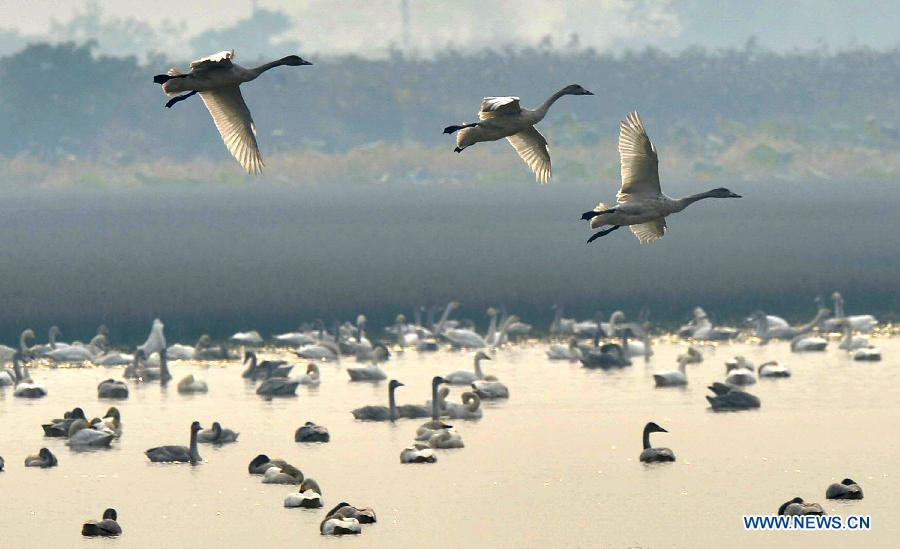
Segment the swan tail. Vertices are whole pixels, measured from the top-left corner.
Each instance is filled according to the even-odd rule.
[[[452,134],[460,130],[468,128],[477,127],[479,123],[468,123],[470,124],[458,125],[453,125],[445,127],[443,131],[444,134]]]

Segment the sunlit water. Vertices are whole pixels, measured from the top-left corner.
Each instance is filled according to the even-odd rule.
[[[241,377],[238,365],[173,364],[174,381],[192,372],[209,381],[210,393],[197,396],[179,396],[174,383],[164,390],[157,384],[131,384],[131,399],[120,403],[125,432],[110,450],[75,453],[59,439],[43,439],[40,424],[77,405],[90,416],[102,414],[111,403],[97,401],[96,383],[109,376],[120,377],[121,369],[39,369],[32,374],[49,387],[49,397],[35,401],[13,398],[10,388],[0,389],[0,453],[7,461],[0,479],[0,547],[50,547],[98,544],[128,547],[166,546],[281,547],[334,543],[318,534],[324,510],[284,509],[283,500],[292,487],[260,484],[261,477],[247,475],[247,464],[258,452],[287,459],[321,484],[327,508],[342,500],[376,509],[378,521],[349,543],[386,547],[502,546],[506,547],[839,546],[854,542],[887,547],[900,535],[900,501],[895,434],[900,416],[900,342],[880,339],[885,361],[855,364],[831,342],[828,353],[792,354],[785,343],[756,346],[736,344],[705,350],[705,362],[690,367],[688,389],[654,389],[652,372],[673,369],[680,345],[660,342],[652,361],[614,372],[590,371],[572,363],[547,361],[544,344],[503,350],[485,368],[510,386],[511,400],[487,404],[482,421],[455,421],[466,449],[440,451],[434,465],[401,465],[399,451],[412,442],[420,420],[401,420],[395,424],[355,422],[348,411],[364,404],[386,404],[387,384],[350,383],[344,369],[354,361],[323,365],[320,389],[300,388],[297,398],[263,401]],[[797,495],[822,504],[829,513],[872,515],[870,532],[747,532],[742,529],[741,514],[774,512],[781,503]],[[724,378],[723,361],[742,353],[756,363],[775,358],[794,369],[791,379],[762,380],[749,389],[763,400],[760,411],[713,414],[706,405],[707,383]],[[407,354],[399,352],[385,369],[407,385],[397,390],[399,403],[425,403],[431,376],[471,367],[470,353]],[[161,444],[187,444],[189,423],[196,418],[206,426],[215,420],[242,433],[238,442],[221,448],[201,445],[202,465],[150,464],[142,451]],[[652,435],[654,444],[673,448],[678,462],[647,467],[639,462],[642,426],[653,419],[671,432]],[[80,524],[115,506],[125,534],[112,542],[81,539]],[[854,502],[825,501],[825,486],[848,475],[862,485],[866,499]],[[297,444],[293,432],[308,419],[329,427],[333,440],[327,444]],[[60,466],[46,470],[23,468],[24,457],[45,445],[58,455]]]

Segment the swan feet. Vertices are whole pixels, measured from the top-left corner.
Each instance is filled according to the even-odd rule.
[[[444,128],[443,133],[446,134],[452,134],[462,129],[468,128],[475,127],[479,125],[478,123],[468,123],[470,124],[458,125],[452,125]]]
[[[622,226],[619,225],[615,225],[610,228],[603,230],[593,234],[586,242],[589,243],[618,229]]]
[[[169,100],[166,104],[166,108],[170,108],[177,103],[186,99],[198,93],[196,90],[191,92],[180,96],[177,96]]]

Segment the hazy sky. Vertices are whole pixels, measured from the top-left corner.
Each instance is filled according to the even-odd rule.
[[[641,48],[649,44],[673,50],[696,44],[712,48],[742,44],[755,35],[761,45],[779,50],[816,47],[822,43],[838,49],[850,46],[897,47],[896,21],[900,20],[900,0],[765,0],[506,0],[456,0],[448,2],[409,0],[412,48],[426,54],[452,45],[458,48],[534,43],[550,35],[556,44],[566,44],[573,33],[577,33],[581,44],[603,49]],[[382,55],[391,44],[402,45],[401,0],[311,0],[300,2],[257,0],[258,7],[282,10],[296,19],[295,29],[279,38],[301,42],[304,52],[354,53],[367,56]],[[253,0],[223,0],[209,1],[155,0],[147,3],[130,0],[105,0],[100,3],[106,18],[133,18],[159,27],[168,21],[186,26],[185,36],[160,45],[159,50],[174,54],[187,53],[184,45],[190,36],[214,27],[225,27],[252,14]],[[3,0],[0,4],[0,30],[13,30],[30,37],[46,37],[52,19],[63,22],[85,8],[87,0]]]

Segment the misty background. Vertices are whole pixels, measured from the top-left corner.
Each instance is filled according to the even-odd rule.
[[[101,321],[111,328],[114,342],[139,342],[155,315],[165,320],[169,338],[189,341],[205,331],[220,339],[242,328],[281,332],[313,318],[348,319],[363,311],[377,327],[424,304],[461,300],[460,315],[485,325],[485,308],[502,304],[544,331],[557,302],[573,317],[650,307],[652,320],[669,327],[686,319],[695,304],[732,323],[759,307],[799,322],[815,313],[814,297],[842,290],[849,310],[896,320],[900,256],[897,245],[900,166],[900,56],[894,27],[899,2],[873,2],[863,11],[853,2],[742,3],[705,1],[497,2],[487,14],[479,3],[464,1],[440,7],[419,2],[219,2],[218,18],[203,17],[200,4],[163,1],[138,7],[126,2],[5,2],[0,13],[0,112],[7,123],[0,135],[0,225],[4,237],[0,267],[0,339],[10,343],[25,326],[42,332],[57,323],[68,339],[87,339]],[[746,198],[699,204],[670,220],[670,234],[652,246],[641,246],[623,229],[589,246],[581,212],[613,198],[618,185],[617,120],[637,108],[658,148],[664,191],[677,196],[725,185]],[[189,100],[169,111],[152,75],[210,53],[232,47],[243,65],[298,52],[316,65],[274,70],[242,89],[256,121],[267,170],[261,178],[248,178],[227,153],[201,101]],[[506,143],[482,144],[457,156],[441,127],[475,118],[481,96],[516,94],[531,108],[555,90],[574,81],[597,93],[596,97],[561,99],[541,126],[554,154],[554,180],[542,188]]]

